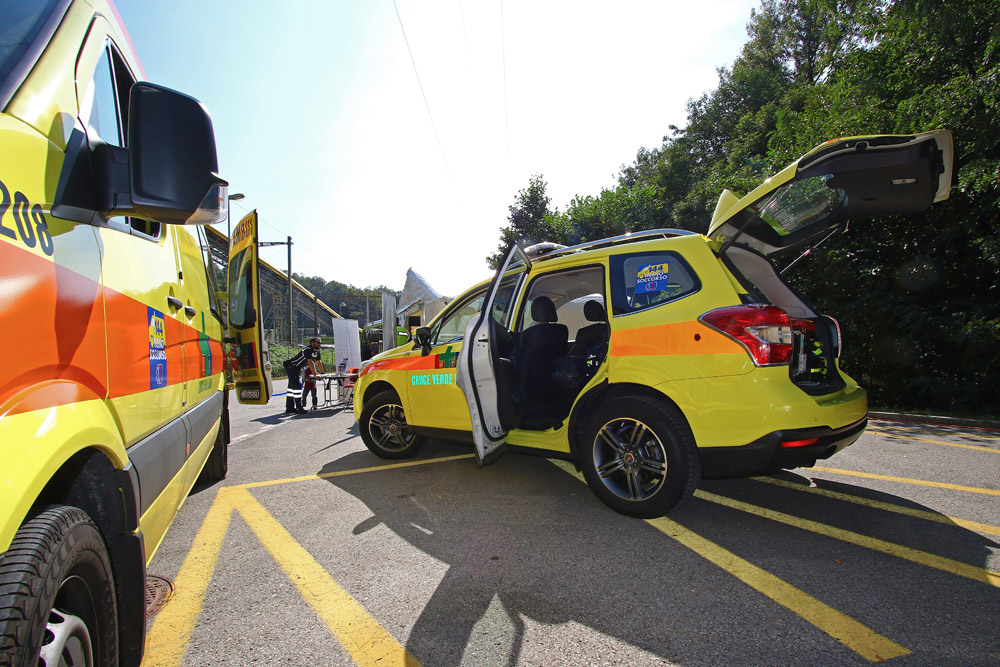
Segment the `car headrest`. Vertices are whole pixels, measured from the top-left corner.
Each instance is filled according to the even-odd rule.
[[[584,306],[584,315],[587,320],[593,322],[602,322],[606,321],[606,312],[602,304],[595,300],[588,300]]]
[[[531,309],[531,317],[536,322],[545,322],[549,323],[557,321],[557,317],[555,307],[550,298],[542,296],[535,299],[532,304]]]

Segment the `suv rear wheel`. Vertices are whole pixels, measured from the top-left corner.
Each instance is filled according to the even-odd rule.
[[[601,405],[589,422],[578,454],[580,466],[591,489],[609,507],[629,516],[648,518],[662,516],[686,500],[693,494],[700,475],[700,466],[694,442],[680,413],[673,407],[645,396],[622,396],[608,401]]]
[[[423,439],[412,432],[407,423],[401,403],[394,391],[383,391],[365,403],[359,422],[360,434],[365,445],[373,453],[382,458],[394,459],[405,458],[414,455],[423,443]]]

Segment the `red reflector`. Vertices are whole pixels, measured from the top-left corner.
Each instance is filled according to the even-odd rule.
[[[781,443],[781,447],[786,448],[802,447],[811,445],[816,444],[819,440],[819,438],[810,438],[808,439],[798,440],[784,441]]]

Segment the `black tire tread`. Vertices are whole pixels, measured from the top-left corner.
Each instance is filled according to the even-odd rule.
[[[59,567],[69,558],[71,547],[67,548],[64,542],[81,526],[88,527],[104,549],[98,528],[82,509],[59,505],[45,508],[29,518],[16,534],[8,550],[0,556],[0,667],[25,667],[37,662],[37,651],[52,602],[58,587],[52,576],[55,569]],[[115,644],[114,654],[117,658],[117,636],[107,639]],[[104,564],[110,574],[106,552],[102,552]],[[95,654],[95,664],[106,665]],[[113,613],[114,597],[112,590],[110,602]]]
[[[358,425],[362,440],[367,448],[378,457],[389,459],[399,459],[412,457],[422,446],[425,440],[420,436],[415,436],[414,442],[404,450],[397,452],[393,452],[381,449],[377,444],[373,442],[367,430],[367,423],[372,412],[376,409],[390,403],[402,405],[395,391],[391,390],[384,390],[366,401]]]
[[[670,434],[658,434],[661,439],[666,435],[672,436],[677,443],[681,456],[683,456],[687,473],[684,478],[674,481],[680,493],[678,500],[668,504],[662,511],[650,511],[626,504],[622,501],[611,498],[608,491],[598,488],[586,473],[586,469],[594,467],[589,439],[579,453],[578,464],[585,473],[589,485],[599,499],[613,509],[627,515],[643,518],[652,518],[663,515],[684,505],[693,494],[701,478],[700,460],[688,424],[678,410],[666,402],[644,395],[629,395],[616,397],[597,407],[585,432],[589,437],[595,423],[602,419],[606,410],[624,417],[629,412],[637,407],[639,411],[649,410],[665,422]],[[610,408],[617,403],[627,403],[633,407],[615,411]],[[591,458],[589,463],[585,460],[586,456]]]

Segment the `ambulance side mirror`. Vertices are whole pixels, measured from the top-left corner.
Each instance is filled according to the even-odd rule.
[[[430,338],[431,336],[431,331],[429,327],[420,327],[415,330],[414,339],[417,346],[422,348],[422,353],[424,357],[430,353],[431,344]]]
[[[130,95],[127,148],[107,144],[81,127],[74,128],[69,138],[51,212],[58,217],[90,224],[102,224],[111,217],[131,216],[171,224],[214,224],[226,220],[229,184],[219,176],[214,131],[209,114],[200,102],[184,94],[146,82],[133,84]]]
[[[218,175],[218,163],[213,125],[207,110],[201,102],[189,96],[167,88],[145,82],[133,84],[130,92],[128,133],[129,173],[131,205],[137,216],[167,223],[213,224],[225,220],[228,183]]]

